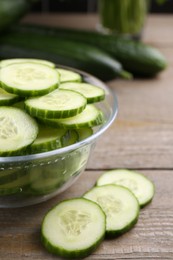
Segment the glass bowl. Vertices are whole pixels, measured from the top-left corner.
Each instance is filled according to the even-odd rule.
[[[104,89],[106,94],[105,100],[96,104],[103,112],[105,117],[105,121],[101,126],[94,128],[94,133],[89,137],[81,141],[69,146],[47,152],[31,155],[7,157],[0,157],[0,208],[8,208],[21,207],[36,204],[49,199],[71,186],[85,169],[92,149],[96,141],[106,130],[114,120],[117,114],[117,100],[115,94],[102,82],[96,78],[88,74],[78,70],[63,66],[56,66],[59,68],[65,68],[80,73],[84,81],[98,86]]]

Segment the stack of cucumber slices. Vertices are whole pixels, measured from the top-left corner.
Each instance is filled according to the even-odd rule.
[[[142,174],[132,171],[124,169],[106,171],[97,181],[95,186],[80,198],[69,199],[61,202],[50,210],[45,216],[42,223],[41,236],[43,244],[47,250],[57,255],[67,258],[72,258],[72,259],[85,257],[92,253],[101,243],[105,236],[108,237],[114,238],[130,230],[138,221],[140,208],[141,208],[148,204],[152,199],[154,195],[154,183]]]
[[[104,122],[104,117],[102,111],[93,103],[101,101],[105,98],[105,93],[102,88],[83,82],[80,74],[69,70],[56,68],[54,63],[45,60],[31,59],[9,59],[0,61],[0,156],[8,156],[25,155],[45,152],[63,147],[72,144],[90,136],[93,132],[93,127],[100,125]],[[72,139],[68,139],[72,136]]]

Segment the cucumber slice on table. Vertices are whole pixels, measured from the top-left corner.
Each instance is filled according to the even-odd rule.
[[[116,185],[103,185],[105,186],[95,187],[86,193],[84,194],[84,198],[86,198],[95,202],[99,204],[105,213],[106,215],[106,234],[111,237],[118,236],[131,229],[137,221],[138,220],[139,212],[139,204],[136,198],[131,191],[124,187]]]
[[[21,99],[20,98],[18,95],[17,95],[6,92],[4,89],[0,88],[0,106],[7,106],[13,104]]]
[[[36,139],[38,132],[38,126],[34,119],[29,116],[28,114],[21,110],[17,108],[11,107],[0,107],[0,156],[9,156],[19,154],[20,151],[29,145]]]
[[[67,89],[75,91],[82,94],[82,95],[86,97],[87,101],[87,103],[91,103],[98,102],[102,100],[104,100],[105,96],[105,92],[102,88],[86,83],[69,82],[65,82],[67,83],[60,84],[60,89]]]
[[[81,75],[75,72],[68,70],[64,69],[60,69],[58,68],[57,70],[60,74],[60,81],[61,83],[68,82],[81,82],[82,80],[82,79]]]
[[[89,255],[100,244],[104,237],[105,233],[105,215],[100,207],[95,203],[86,199],[81,198],[74,199],[63,201],[49,211],[44,218],[42,224],[41,234],[42,240],[43,245],[51,252],[60,256],[67,258],[72,258],[72,259],[85,257]]]
[[[124,169],[119,169],[117,170],[111,170],[106,172],[98,179],[97,184],[99,186],[107,184],[117,184],[126,187],[132,191],[138,200],[141,208],[142,207],[143,207],[151,201],[154,195],[154,184],[146,177],[142,174],[132,171]]]
[[[58,89],[44,96],[39,97],[31,98],[25,101],[25,108],[32,116],[44,118],[63,118],[77,115],[77,114],[82,112],[86,106],[87,102],[85,97],[78,93],[73,91],[67,90],[60,90]]]
[[[55,68],[55,64],[52,62],[45,60],[40,59],[24,58],[12,58],[14,59],[9,59],[1,60],[0,63],[0,68],[16,63],[30,62],[40,64],[46,65],[50,67]]]
[[[20,96],[30,96],[43,95],[48,93],[52,91],[57,88],[58,88],[59,84],[59,79],[60,79],[59,75],[55,69],[45,65],[36,63],[27,62],[25,63],[15,63],[4,67],[0,69],[0,73],[1,87],[7,91],[7,92],[17,94]]]
[[[61,119],[43,119],[39,118],[39,120],[40,120],[46,124],[51,126],[58,127],[68,128],[72,128],[76,129],[86,127],[93,127],[102,124],[104,120],[104,117],[102,111],[97,108],[93,105],[89,104],[91,105],[87,105],[85,109],[79,114],[75,116],[67,118]]]
[[[26,153],[29,154],[40,153],[45,152],[56,149],[61,148],[63,144],[63,138],[66,133],[66,130],[61,128],[54,128],[47,126],[43,125],[39,125],[39,131],[37,137],[31,145],[26,149]]]

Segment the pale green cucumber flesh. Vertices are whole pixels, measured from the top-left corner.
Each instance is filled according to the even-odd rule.
[[[0,63],[0,68],[16,63],[31,62],[33,63],[46,65],[50,67],[55,68],[55,64],[54,63],[47,60],[38,59],[26,58],[12,58],[14,59],[9,59],[1,60]]]
[[[0,88],[0,106],[4,106],[11,105],[20,100],[20,97],[17,95],[6,92],[4,89]]]
[[[102,88],[92,85],[88,83],[67,82],[66,83],[60,84],[60,89],[67,89],[75,91],[81,94],[86,97],[87,101],[87,103],[91,103],[98,102],[102,100],[104,100],[105,96],[105,92]]]
[[[107,184],[117,184],[126,187],[132,191],[138,200],[141,208],[150,203],[154,195],[154,185],[152,181],[150,180],[145,176],[144,175],[137,172],[125,169],[119,169],[115,170],[111,170],[106,172],[98,179],[97,184],[99,186]]]
[[[46,249],[51,252],[59,256],[67,258],[80,258],[85,257],[92,253],[96,249],[103,239],[105,234],[105,221],[106,223],[105,215],[100,207],[95,203],[86,199],[81,198],[74,199],[63,201],[49,211],[44,218],[42,223],[41,234],[42,242]]]
[[[62,69],[58,68],[57,70],[60,74],[60,83],[69,82],[81,82],[82,80],[82,79],[81,75],[77,73],[66,69]]]
[[[79,114],[75,116],[67,118],[59,119],[43,119],[39,118],[39,120],[43,121],[45,124],[56,127],[71,128],[76,129],[86,127],[93,127],[102,124],[104,121],[104,117],[102,111],[97,108],[93,105],[89,104],[91,105],[87,105],[85,109]]]
[[[59,75],[55,69],[42,64],[35,63],[29,62],[25,62],[27,63],[15,63],[4,67],[0,69],[0,71],[1,87],[7,91],[7,92],[17,94],[17,95],[26,97],[27,96],[34,96],[47,94],[57,88],[58,88],[59,84]]]
[[[36,139],[38,132],[38,126],[34,119],[29,116],[28,114],[21,110],[17,108],[12,107],[8,107],[2,106],[4,107],[0,107],[0,156],[6,156],[15,155],[17,154],[23,149],[29,145]]]
[[[58,89],[46,95],[39,97],[31,98],[25,101],[25,108],[32,116],[44,118],[64,118],[77,115],[78,114],[82,112],[86,106],[87,102],[86,98],[80,94],[76,92],[68,90],[60,90]]]
[[[39,131],[37,137],[34,141],[26,150],[25,154],[30,154],[46,152],[52,150],[57,149],[62,147],[63,143],[63,137],[65,136],[66,132],[66,130],[61,128],[54,128],[47,126],[39,124]]]
[[[113,237],[122,234],[132,228],[137,221],[138,220],[139,212],[139,204],[136,198],[131,191],[124,187],[116,185],[106,185],[102,186],[97,186],[91,189],[91,190],[84,194],[84,198],[86,198],[95,202],[98,203],[105,213],[106,215],[106,232],[107,236]]]
[[[19,101],[21,102],[14,103],[13,106],[14,107],[21,109],[21,110],[25,110],[24,106],[25,108],[24,101]]]

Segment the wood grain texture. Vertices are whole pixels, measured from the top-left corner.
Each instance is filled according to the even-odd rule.
[[[172,14],[165,15],[163,14],[157,15],[159,14],[152,14],[147,17],[146,22],[144,29],[143,40],[148,43],[151,43],[155,45],[161,46],[165,46],[169,47],[172,46],[173,42],[173,33],[170,32],[172,32],[173,24],[173,18]]]
[[[76,28],[80,29],[82,28],[87,29],[91,29],[96,28],[96,26],[98,22],[98,17],[94,14],[95,15],[90,14],[86,15],[80,14],[74,14],[76,13],[70,14],[65,14],[57,13],[51,14],[53,13],[41,14],[43,15],[37,14],[32,13],[27,15],[22,19],[22,23],[32,23],[45,25],[54,26],[67,27],[72,28]]]
[[[117,118],[110,128],[98,140],[89,162],[88,169],[77,181],[72,187],[60,195],[44,203],[37,205],[19,209],[0,209],[0,259],[5,260],[17,259],[21,260],[25,259],[42,260],[61,259],[48,253],[42,246],[40,240],[40,228],[42,219],[44,215],[50,208],[63,199],[81,196],[85,192],[94,185],[95,181],[102,173],[104,169],[125,168],[141,169],[140,171],[153,180],[156,188],[156,193],[153,202],[141,211],[138,223],[132,230],[117,239],[109,240],[105,240],[97,250],[90,256],[85,259],[96,260],[105,260],[126,259],[141,260],[158,259],[162,260],[173,259],[173,155],[173,72],[173,36],[172,32],[173,24],[173,16],[153,15],[148,17],[144,33],[143,40],[152,44],[160,49],[169,61],[169,65],[167,69],[157,77],[153,79],[136,79],[131,81],[115,80],[107,83],[110,88],[115,91],[118,98],[119,108],[119,113]],[[39,16],[35,14],[30,14],[22,21],[26,22],[31,21],[36,23],[77,28],[94,29],[99,18],[95,15],[63,15],[55,14]]]
[[[97,250],[86,259],[111,259],[109,260],[118,259],[172,259],[173,255],[173,191],[172,187],[173,179],[173,175],[171,171],[141,171],[147,176],[154,181],[156,189],[156,193],[152,203],[143,209],[141,211],[138,223],[132,230],[116,239],[109,240],[105,240]],[[13,259],[61,259],[46,252],[40,242],[40,227],[43,216],[53,205],[64,199],[80,196],[94,185],[96,180],[103,173],[99,171],[86,171],[71,188],[62,194],[46,202],[30,207],[15,209],[1,209],[0,214],[0,259],[10,260]]]
[[[172,48],[160,48],[168,60],[169,64],[168,68],[154,79],[136,79],[131,81],[119,80],[108,82],[108,86],[116,93],[118,100],[118,104],[119,108],[118,117],[110,128],[98,141],[93,155],[88,166],[91,169],[96,169],[120,167],[135,168],[173,168],[173,113],[173,101],[172,103],[173,91],[172,83],[173,81],[173,53]]]

